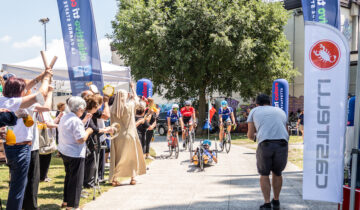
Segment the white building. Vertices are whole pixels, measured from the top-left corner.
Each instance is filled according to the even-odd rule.
[[[289,95],[297,98],[290,100],[290,109],[295,110],[302,107],[302,104],[304,92],[304,20],[301,5],[301,0],[285,0],[284,5],[287,10],[291,11],[291,15],[285,28],[284,31],[287,38],[290,42],[290,48],[289,48],[294,67],[299,71],[300,75],[293,79],[295,81],[289,81],[290,86]],[[341,4],[341,30],[349,42],[349,46],[351,51],[350,72],[350,81],[349,92],[353,95],[355,92],[355,83],[357,63],[357,57],[358,51],[357,47],[358,41],[359,19],[359,10],[360,0],[340,0]]]

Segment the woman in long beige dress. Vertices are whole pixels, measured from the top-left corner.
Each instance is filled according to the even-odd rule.
[[[116,138],[112,140],[111,145],[111,157],[109,179],[113,186],[119,186],[120,184],[117,179],[120,177],[131,177],[131,182],[129,183],[133,185],[137,183],[134,178],[135,176],[145,174],[146,172],[146,166],[140,141],[137,133],[135,119],[135,110],[138,103],[136,93],[132,84],[132,92],[134,96],[128,102],[128,93],[123,90],[118,91],[115,97],[114,103],[111,108],[111,123],[120,123],[120,130],[119,134]]]

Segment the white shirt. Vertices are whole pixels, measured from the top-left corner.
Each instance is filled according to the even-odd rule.
[[[66,156],[78,158],[81,157],[81,158],[85,158],[86,147],[85,143],[80,144],[76,141],[78,140],[85,137],[85,130],[84,125],[79,117],[78,117],[72,112],[66,114],[62,117],[58,126],[59,140],[58,148],[59,152]]]
[[[12,112],[16,112],[20,107],[22,102],[22,98],[20,97],[14,98],[0,97],[0,108],[5,108],[11,111]]]
[[[17,121],[16,125],[8,128],[12,129],[16,137],[16,143],[20,143],[26,141],[32,141],[32,148],[36,148],[34,150],[38,149],[38,140],[33,139],[34,129],[35,126],[27,127],[26,127],[22,118],[19,118]],[[33,105],[26,109],[24,109],[24,112],[32,116],[35,124],[36,120],[34,117],[33,110],[34,112],[35,105]]]

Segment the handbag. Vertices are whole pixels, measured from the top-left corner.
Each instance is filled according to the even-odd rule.
[[[54,137],[50,137],[49,134],[49,128],[47,128],[46,124],[45,124],[43,116],[41,112],[36,114],[39,120],[37,125],[39,132],[39,154],[44,155],[50,154],[56,151],[57,150],[57,146]]]

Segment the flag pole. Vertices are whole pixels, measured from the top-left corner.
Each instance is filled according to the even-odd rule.
[[[360,128],[359,130],[360,120],[360,72],[360,53],[358,53],[357,69],[356,82],[355,113],[354,121],[354,125],[355,133],[353,141],[352,158],[351,177],[351,181],[350,202],[350,210],[356,209],[355,208],[355,191],[356,187],[357,169],[358,160],[359,146],[359,134]],[[358,49],[360,49],[360,42],[358,42]],[[360,31],[359,29],[358,34],[360,37]]]

